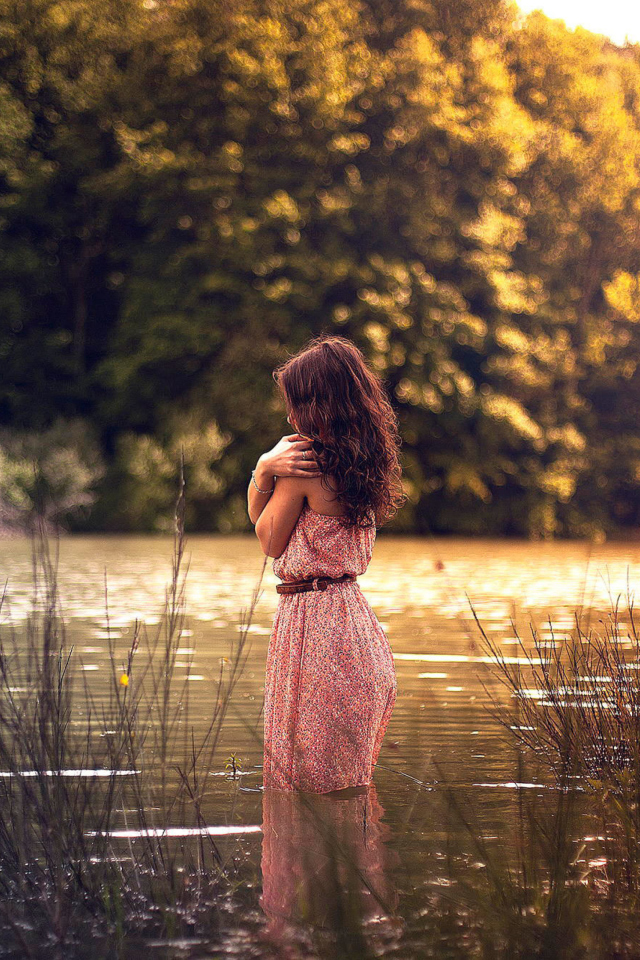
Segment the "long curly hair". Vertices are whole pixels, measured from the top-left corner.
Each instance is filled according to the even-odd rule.
[[[311,340],[305,347],[274,370],[273,376],[283,397],[289,416],[293,416],[298,432],[311,440],[322,477],[322,485],[330,489],[325,479],[329,474],[334,480],[337,498],[344,506],[343,522],[348,526],[380,527],[390,519],[407,499],[402,489],[399,451],[401,443],[396,415],[387,397],[381,380],[368,366],[362,353],[350,340],[338,336],[322,335]]]

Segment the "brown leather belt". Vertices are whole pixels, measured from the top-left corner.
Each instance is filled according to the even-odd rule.
[[[356,576],[351,574],[346,574],[338,578],[324,577],[318,577],[313,579],[287,582],[281,583],[276,585],[277,592],[281,594],[290,594],[311,591],[325,591],[330,583],[336,583],[357,580]]]

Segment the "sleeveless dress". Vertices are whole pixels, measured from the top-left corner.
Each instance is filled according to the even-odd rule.
[[[397,682],[390,642],[356,581],[329,584],[326,591],[280,594],[268,647],[265,680],[263,785],[278,789],[322,793],[351,786],[369,784],[396,698]],[[376,535],[375,525],[369,528],[347,527],[339,517],[316,513],[306,501],[283,554],[272,562],[275,575],[284,581],[364,573],[370,561]]]

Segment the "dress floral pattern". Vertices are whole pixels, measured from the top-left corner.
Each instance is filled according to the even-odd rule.
[[[326,591],[280,594],[268,647],[265,680],[263,786],[317,793],[369,784],[396,698],[397,682],[390,642],[356,581],[329,584]],[[284,582],[321,576],[338,577],[346,573],[362,575],[369,565],[376,536],[376,528],[347,527],[339,517],[316,513],[306,501],[284,552],[273,563],[274,573]]]

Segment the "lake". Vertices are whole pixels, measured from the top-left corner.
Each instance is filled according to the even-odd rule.
[[[484,870],[492,843],[498,857],[510,844],[520,797],[526,790],[546,800],[542,779],[519,781],[516,752],[505,728],[491,715],[489,690],[504,703],[510,695],[499,685],[470,606],[506,658],[517,653],[516,632],[529,643],[533,624],[542,642],[555,643],[573,628],[575,611],[596,624],[618,597],[624,611],[627,587],[633,591],[640,575],[640,544],[518,541],[397,537],[379,534],[371,564],[359,584],[391,640],[398,679],[398,697],[369,793],[339,800],[317,798],[314,811],[331,820],[357,862],[362,908],[374,953],[392,951],[399,956],[463,956],[471,933],[445,924],[443,908],[474,872]],[[214,687],[262,575],[261,591],[250,623],[248,659],[229,708],[206,811],[208,825],[219,827],[225,854],[243,885],[245,909],[224,933],[227,952],[259,956],[287,940],[304,956],[304,923],[291,926],[300,910],[300,872],[314,879],[309,889],[321,891],[325,860],[314,817],[291,796],[264,796],[261,787],[261,729],[266,651],[277,600],[276,579],[254,536],[188,536],[187,623],[180,642],[175,671],[188,673],[192,716],[203,729],[210,718]],[[83,678],[98,698],[109,677],[107,626],[124,665],[135,620],[157,625],[170,575],[171,538],[144,536],[74,536],[61,539],[58,572],[62,607]],[[3,622],[19,625],[31,607],[31,554],[28,540],[0,541],[0,574],[7,583]],[[224,763],[232,752],[239,758],[239,776],[231,777]],[[316,918],[328,904],[322,895],[307,908]],[[190,948],[188,944],[163,945],[168,955]],[[463,915],[470,916],[467,894],[460,894]],[[483,857],[472,837],[482,833]]]

